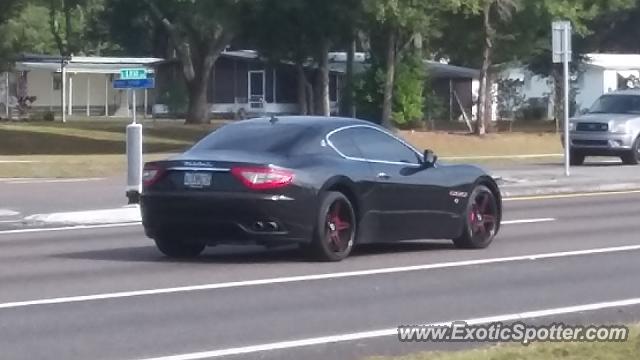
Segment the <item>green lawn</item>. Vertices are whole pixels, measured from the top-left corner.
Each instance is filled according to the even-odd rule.
[[[640,326],[635,326],[628,342],[622,343],[537,343],[529,346],[517,345],[501,345],[460,352],[433,352],[419,353],[401,357],[373,357],[366,360],[625,360],[640,359]]]
[[[109,176],[122,174],[125,168],[125,130],[128,120],[81,120],[69,121],[65,124],[57,122],[0,122],[0,177],[66,177]],[[432,149],[441,157],[464,157],[453,161],[485,163],[532,161],[523,159],[483,159],[482,156],[495,156],[537,154],[556,154],[562,151],[558,136],[547,131],[522,131],[487,135],[482,138],[458,133],[438,132],[402,131],[401,135],[420,149]],[[224,123],[216,122],[205,125],[185,125],[183,121],[157,120],[143,120],[144,146],[145,160],[162,158],[171,153],[179,153]],[[477,159],[467,159],[466,157],[481,157]]]

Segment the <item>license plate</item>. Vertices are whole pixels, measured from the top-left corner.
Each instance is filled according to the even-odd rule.
[[[212,174],[208,173],[184,173],[184,185],[189,187],[200,188],[207,187],[211,185],[212,178]]]

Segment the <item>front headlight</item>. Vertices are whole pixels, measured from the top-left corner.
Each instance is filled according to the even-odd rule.
[[[624,123],[611,123],[609,126],[609,131],[613,133],[623,133],[623,134],[628,132],[628,127],[626,122],[622,122]]]
[[[575,131],[576,129],[576,122],[570,122],[569,125],[569,131]]]

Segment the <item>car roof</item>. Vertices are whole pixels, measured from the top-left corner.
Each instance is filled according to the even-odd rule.
[[[370,121],[368,121],[350,118],[336,117],[306,116],[276,116],[272,117],[263,117],[240,121],[232,123],[229,125],[250,126],[253,124],[259,125],[263,125],[272,121],[276,121],[276,124],[287,124],[303,126],[315,129],[319,132],[328,132],[335,129],[348,126],[363,125],[378,127],[380,126]]]

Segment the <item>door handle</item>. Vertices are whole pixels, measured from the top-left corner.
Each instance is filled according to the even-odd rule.
[[[379,179],[386,180],[390,179],[390,176],[387,174],[383,172],[380,172],[377,176]]]

